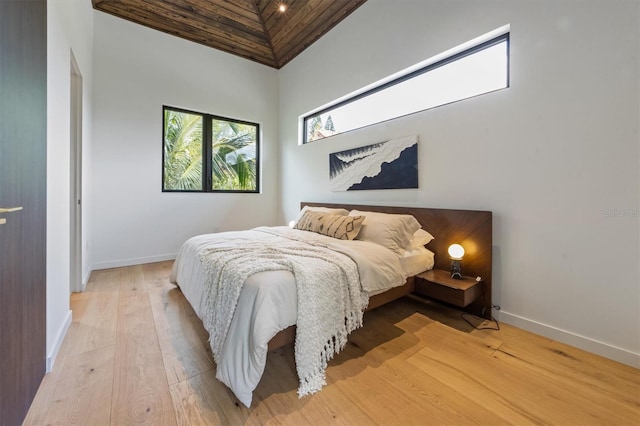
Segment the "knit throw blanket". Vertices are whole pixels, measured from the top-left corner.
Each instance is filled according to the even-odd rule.
[[[361,287],[357,266],[353,260],[347,256],[324,247],[292,240],[274,240],[254,242],[244,239],[240,241],[230,241],[222,246],[207,249],[200,253],[200,259],[208,273],[206,309],[203,322],[210,335],[210,343],[215,361],[218,363],[239,297],[243,284],[248,277],[258,272],[280,270],[286,270],[294,273],[297,289],[297,332],[295,342],[295,353],[296,367],[300,382],[298,392],[299,397],[317,392],[326,384],[325,373],[328,361],[345,347],[348,333],[362,326],[363,312],[368,304],[368,295]]]

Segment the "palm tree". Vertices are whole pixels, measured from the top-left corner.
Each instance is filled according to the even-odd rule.
[[[320,115],[315,115],[310,121],[308,125],[308,130],[307,141],[313,141],[320,138],[319,132],[322,127],[322,120]]]
[[[164,152],[164,189],[173,190],[202,190],[202,116],[165,109],[164,114],[164,133],[165,137]]]
[[[227,190],[256,190],[256,152],[257,126],[253,125],[237,123],[231,121],[212,119],[212,189]]]
[[[203,190],[203,124],[211,126],[211,190],[241,190],[248,191],[255,190],[257,186],[257,166],[256,157],[257,125],[246,124],[195,114],[165,109],[164,130],[165,137],[164,150],[164,190],[190,190],[199,191]]]

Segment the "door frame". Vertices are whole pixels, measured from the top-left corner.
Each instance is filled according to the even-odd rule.
[[[80,292],[84,291],[82,275],[82,130],[83,108],[83,78],[72,50],[70,51],[70,70],[70,292]]]

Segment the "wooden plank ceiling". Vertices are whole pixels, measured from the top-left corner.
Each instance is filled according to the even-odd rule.
[[[176,36],[258,62],[278,69],[285,65],[366,1],[367,0],[92,0],[94,9]],[[284,12],[279,11],[281,4],[286,8]]]

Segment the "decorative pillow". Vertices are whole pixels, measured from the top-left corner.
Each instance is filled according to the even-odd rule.
[[[423,247],[435,238],[428,232],[421,228],[416,231],[409,242],[408,246],[405,247],[406,250],[408,250],[419,247]]]
[[[421,226],[417,220],[411,215],[395,214],[391,214],[375,212],[353,210],[348,214],[351,216],[365,216],[365,220],[359,234],[357,239],[365,241],[373,242],[388,248],[402,256],[405,250],[414,234]]]
[[[297,217],[293,223],[297,223],[301,219],[305,212],[309,211],[326,213],[338,215],[342,216],[346,216],[350,213],[347,209],[336,208],[318,207],[304,206],[299,213]]]
[[[346,216],[320,212],[306,211],[301,218],[295,225],[295,229],[309,231],[339,239],[346,240],[354,240],[361,230],[362,222],[366,219],[362,216]]]

